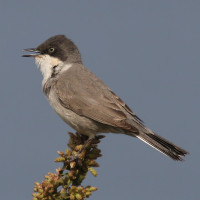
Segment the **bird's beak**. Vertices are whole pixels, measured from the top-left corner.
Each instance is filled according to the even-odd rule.
[[[31,48],[22,50],[23,52],[26,51],[35,53],[33,54],[27,54],[21,56],[23,57],[36,57],[36,56],[41,54],[41,52],[35,48]]]

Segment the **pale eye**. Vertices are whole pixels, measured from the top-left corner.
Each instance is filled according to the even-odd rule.
[[[53,53],[55,49],[52,47],[49,49],[49,53]]]

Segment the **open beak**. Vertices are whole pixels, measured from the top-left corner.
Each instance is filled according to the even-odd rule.
[[[36,57],[36,56],[41,54],[41,52],[35,48],[31,48],[22,50],[23,51],[33,52],[34,54],[31,53],[29,54],[22,55],[22,57]]]

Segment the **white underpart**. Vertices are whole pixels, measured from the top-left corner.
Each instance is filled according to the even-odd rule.
[[[43,83],[45,83],[51,76],[53,71],[53,67],[56,66],[57,66],[58,70],[63,71],[67,70],[73,65],[71,64],[65,64],[60,60],[58,58],[52,57],[48,55],[39,55],[35,57],[35,62],[38,67],[40,70],[43,76]]]

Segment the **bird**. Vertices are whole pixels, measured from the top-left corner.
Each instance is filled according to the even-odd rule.
[[[60,117],[70,126],[80,134],[88,136],[89,139],[94,139],[99,133],[120,133],[137,138],[146,143],[160,152],[174,160],[182,161],[184,156],[189,153],[187,151],[164,138],[160,136],[145,126],[143,121],[131,110],[129,106],[125,104],[123,100],[116,95],[108,86],[86,67],[83,64],[80,52],[78,48],[72,40],[63,35],[56,35],[51,37],[35,48],[23,49],[30,53],[22,55],[22,57],[33,57],[43,76],[42,85],[42,89],[51,106]]]

